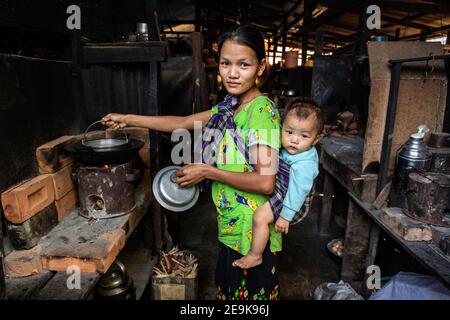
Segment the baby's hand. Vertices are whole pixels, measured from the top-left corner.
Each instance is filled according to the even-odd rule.
[[[288,234],[289,224],[290,222],[281,217],[279,217],[276,222],[275,225],[275,231],[283,233]]]

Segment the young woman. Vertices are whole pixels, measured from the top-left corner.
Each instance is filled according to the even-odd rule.
[[[225,100],[210,110],[185,117],[108,114],[102,119],[105,124],[113,128],[129,126],[138,126],[160,131],[170,132],[176,129],[194,129],[194,121],[201,121],[204,127],[222,129],[223,137],[215,145],[217,152],[212,165],[197,163],[186,165],[177,172],[177,182],[182,186],[197,184],[207,179],[212,180],[212,197],[218,213],[218,229],[219,251],[216,272],[217,299],[279,299],[279,286],[277,268],[277,252],[281,250],[281,233],[277,233],[271,224],[269,241],[264,251],[262,265],[247,270],[232,266],[232,262],[249,252],[252,238],[252,221],[254,211],[265,202],[274,189],[276,169],[280,144],[280,116],[272,101],[263,95],[258,88],[258,84],[267,72],[265,54],[264,39],[259,30],[249,26],[241,26],[234,30],[224,33],[219,42],[220,59],[219,64],[219,74],[228,93]],[[253,160],[250,164],[242,152],[242,142]],[[232,123],[226,122],[223,109],[227,111]],[[232,127],[237,128],[240,139],[236,139]]]

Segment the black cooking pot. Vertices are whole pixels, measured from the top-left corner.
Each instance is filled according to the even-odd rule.
[[[107,164],[122,164],[132,160],[139,150],[144,144],[144,142],[136,139],[130,138],[127,143],[122,145],[108,148],[98,149],[84,145],[81,140],[66,146],[65,150],[77,160],[84,164],[84,165],[95,166]]]
[[[84,134],[84,136],[78,141],[65,147],[65,150],[77,160],[86,165],[91,166],[123,164],[131,160],[136,155],[138,151],[144,144],[144,142],[140,140],[129,138],[127,134],[125,134],[120,138],[99,138],[91,140],[87,140],[87,133],[91,127],[97,124],[102,124],[101,119],[89,125]]]

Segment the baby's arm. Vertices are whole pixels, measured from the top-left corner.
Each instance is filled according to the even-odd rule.
[[[289,176],[289,184],[286,196],[283,202],[283,207],[279,217],[289,222],[293,219],[294,215],[300,210],[305,200],[312,188],[315,175],[317,168],[317,164],[313,161],[302,161],[291,166]]]

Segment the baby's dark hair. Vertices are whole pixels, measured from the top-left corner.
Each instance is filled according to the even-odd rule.
[[[322,133],[324,126],[324,118],[321,109],[312,101],[293,101],[287,108],[286,115],[292,111],[295,112],[296,116],[301,119],[306,119],[312,114],[314,114],[316,119],[316,129],[318,134]]]

